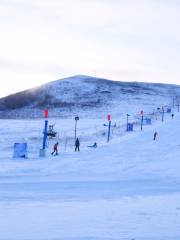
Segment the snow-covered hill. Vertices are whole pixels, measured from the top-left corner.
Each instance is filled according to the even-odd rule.
[[[139,108],[152,109],[158,105],[161,106],[165,104],[169,104],[172,100],[173,96],[180,95],[180,86],[163,84],[155,84],[132,82],[121,82],[79,75],[51,82],[42,86],[11,95],[4,98],[0,99],[0,118],[19,118],[42,117],[42,109],[49,108],[51,117],[67,117],[72,116],[75,114],[80,114],[85,115],[89,114],[93,115],[97,113],[96,108],[98,112],[103,114],[113,110],[114,113],[119,113],[126,109],[127,113],[133,109],[139,112]]]
[[[172,98],[180,94],[180,87],[173,85],[116,82],[82,76],[78,76],[54,82],[2,99],[0,104],[3,116],[21,117],[40,116],[43,108],[49,106],[51,116],[67,116],[76,113],[80,114],[76,133],[80,140],[80,152],[74,152],[75,124],[74,118],[49,118],[49,124],[55,124],[56,138],[48,138],[45,158],[39,158],[39,150],[42,146],[43,137],[44,119],[0,119],[0,214],[0,240],[23,240],[27,239],[36,240],[124,240],[180,240],[180,234],[180,142],[179,138],[180,132],[180,115],[176,106],[172,107]],[[28,159],[12,158],[14,142],[27,142],[28,148]],[[143,108],[145,115],[152,113],[151,124],[147,126],[145,119],[142,131],[137,114]],[[107,112],[111,114],[112,127],[110,133],[110,140],[107,144],[108,129],[106,116]],[[134,123],[134,128],[132,132],[126,132],[127,111],[130,115],[129,121]],[[59,156],[51,156],[53,144],[59,141]],[[171,105],[171,113],[159,111],[158,108],[167,104]],[[156,130],[158,133],[156,141],[152,140]],[[97,148],[88,147],[97,142]],[[10,104],[14,104],[15,110],[8,110],[14,107]]]

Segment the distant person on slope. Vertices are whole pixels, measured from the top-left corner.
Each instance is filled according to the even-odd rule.
[[[97,143],[95,141],[94,144],[90,146],[87,146],[93,148],[97,148]]]
[[[78,151],[80,151],[79,146],[80,148],[80,142],[78,138],[77,138],[75,142],[75,152]]]
[[[157,134],[158,134],[155,130],[153,140],[155,141],[157,138]]]
[[[172,120],[174,118],[174,114],[171,114]]]
[[[55,155],[53,154],[58,155],[58,145],[59,143],[58,142],[54,144],[53,151],[51,154],[51,155]]]

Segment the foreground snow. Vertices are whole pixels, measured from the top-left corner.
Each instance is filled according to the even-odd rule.
[[[81,145],[81,152],[75,154],[69,145],[66,150],[61,143],[61,154],[57,157],[51,157],[50,153],[52,141],[46,159],[38,159],[38,152],[41,142],[43,121],[38,120],[30,121],[1,120],[1,142],[0,171],[0,239],[5,240],[30,240],[60,240],[133,240],[180,240],[180,127],[180,115],[176,114],[174,121],[168,115],[164,123],[157,121],[151,126],[146,126],[141,133],[137,127],[135,132],[113,137],[108,145],[106,139],[100,138],[98,149],[87,149],[88,141],[84,138]],[[29,159],[23,160],[15,160],[11,158],[13,142],[25,137],[29,143]],[[90,129],[91,120],[85,120],[80,130],[82,134],[88,130],[89,139],[94,140],[94,134]],[[65,132],[73,123],[64,120],[64,124],[57,122]],[[154,129],[158,131],[158,141],[152,141]]]
[[[169,195],[163,194],[165,195],[145,196],[117,197],[117,199],[93,199],[89,200],[79,199],[73,199],[69,196],[66,200],[57,199],[56,201],[37,201],[33,202],[30,197],[28,202],[22,200],[8,203],[3,203],[0,208],[1,214],[1,239],[84,239],[151,239],[164,240],[175,239],[179,239],[180,199],[180,194],[173,194]]]

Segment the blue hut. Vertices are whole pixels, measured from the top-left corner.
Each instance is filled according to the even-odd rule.
[[[128,131],[133,131],[133,123],[128,123],[127,128]]]
[[[27,158],[27,143],[15,143],[14,145],[14,149],[13,158]]]
[[[151,125],[152,123],[152,122],[151,118],[146,118],[146,125]]]

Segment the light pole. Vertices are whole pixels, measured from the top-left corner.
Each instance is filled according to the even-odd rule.
[[[178,110],[179,113],[179,106],[180,108],[179,100],[178,98],[177,102]]]
[[[127,114],[127,124],[126,130],[128,133],[128,125],[129,121],[128,120],[129,120],[129,116],[131,115]]]
[[[109,113],[107,117],[108,121],[108,135],[107,142],[109,142],[110,138],[111,124],[111,115]]]
[[[77,122],[79,119],[79,117],[77,115],[75,118],[75,141],[76,143],[76,139],[77,137],[76,138],[77,132]]]
[[[141,132],[143,129],[143,119],[144,121],[143,117],[144,113],[142,109],[141,111]]]
[[[162,105],[162,122],[164,122],[164,107]]]

